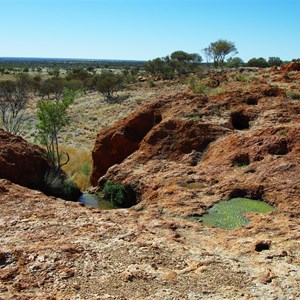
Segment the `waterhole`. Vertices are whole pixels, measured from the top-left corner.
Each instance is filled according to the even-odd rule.
[[[84,193],[86,194],[82,194],[78,199],[78,202],[80,202],[84,204],[86,206],[90,206],[96,208],[105,210],[109,209],[113,209],[116,208],[112,203],[104,200],[99,197],[98,198],[96,194],[90,194]]]
[[[266,213],[270,212],[275,211],[274,207],[263,201],[258,200],[254,200],[246,198],[234,198],[229,200],[223,200],[217,203],[212,207],[207,210],[207,213],[202,216],[192,217],[190,218],[201,222],[205,225],[211,227],[217,227],[225,229],[233,229],[241,227],[247,225],[249,222],[244,213]]]

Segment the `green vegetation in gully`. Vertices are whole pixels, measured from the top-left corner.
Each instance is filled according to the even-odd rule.
[[[124,207],[124,206],[126,199],[126,190],[124,185],[110,182],[106,182],[104,186],[102,191],[103,195],[103,200],[104,200],[111,203],[116,207]]]

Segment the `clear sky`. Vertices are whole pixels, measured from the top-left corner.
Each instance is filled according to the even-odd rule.
[[[19,57],[46,57],[79,58],[116,59],[127,59],[146,60],[167,55],[176,50],[182,50],[187,52],[198,53],[212,42],[221,38],[234,42],[239,52],[238,56],[246,61],[253,57],[261,57],[280,56],[284,61],[300,57],[300,0],[218,0],[92,0],[37,0],[33,1],[21,0],[0,0],[0,56]]]

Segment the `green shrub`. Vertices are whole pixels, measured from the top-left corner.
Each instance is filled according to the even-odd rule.
[[[235,81],[242,82],[247,82],[247,78],[240,75],[235,75],[235,79],[234,77]]]
[[[193,89],[192,90],[195,94],[199,94],[204,93],[207,91],[207,87],[204,84],[200,83],[196,83]]]
[[[48,172],[47,172],[44,177],[44,181],[42,186],[41,189],[46,195],[49,195],[61,198],[67,200],[75,201],[81,194],[81,193],[76,184],[71,180],[66,178],[62,175],[52,170]]]
[[[148,79],[147,82],[149,87],[153,88],[154,86],[155,88],[155,81],[154,83],[153,79]]]
[[[290,90],[286,92],[287,97],[294,100],[300,100],[300,91],[292,91]]]
[[[222,87],[218,87],[211,89],[207,89],[206,92],[207,95],[210,96],[216,96],[220,94],[223,94],[225,91],[226,90]]]
[[[189,88],[194,92],[192,93],[199,94],[208,92],[209,89],[205,83],[200,82],[196,76],[190,76],[188,80],[188,84]]]
[[[103,199],[110,202],[114,205],[118,207],[123,207],[125,206],[126,198],[126,190],[124,185],[122,184],[117,184],[110,182],[106,182],[104,186],[102,191],[103,193]]]

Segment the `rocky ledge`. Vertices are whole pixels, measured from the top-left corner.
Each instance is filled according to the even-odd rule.
[[[299,165],[300,155],[299,100],[288,98],[280,87],[268,84],[269,76],[264,79],[254,80],[248,85],[242,82],[228,82],[226,89],[222,94],[209,96],[193,94],[188,92],[175,95],[166,95],[156,101],[149,103],[131,116],[99,134],[93,151],[94,167],[92,184],[101,186],[106,180],[130,185],[136,189],[138,204],[128,209],[119,209],[107,211],[84,207],[78,203],[68,202],[22,187],[4,179],[0,180],[0,299],[86,299],[90,300],[103,299],[185,299],[189,300],[214,299],[300,299],[300,210]],[[201,215],[216,202],[234,197],[246,197],[263,200],[275,206],[276,211],[265,214],[247,214],[250,223],[244,227],[232,230],[206,227],[201,223],[193,221],[186,217]],[[274,70],[271,75],[273,80],[280,82],[287,81],[292,89],[299,86],[299,73]]]
[[[293,212],[279,211],[265,215],[250,215],[251,222],[248,226],[231,231],[205,227],[198,223],[178,217],[170,217],[159,208],[143,209],[135,208],[109,211],[105,211],[81,206],[75,203],[47,197],[40,193],[13,184],[5,180],[0,180],[0,207],[1,211],[0,228],[0,299],[90,299],[214,299],[260,299],[264,296],[269,299],[298,299],[300,278],[299,215]]]
[[[47,157],[46,152],[38,146],[30,144],[20,137],[8,133],[0,129],[0,178],[5,178],[15,183],[31,188],[37,188],[41,186],[43,182],[45,174],[50,170],[52,166],[51,163]]]

